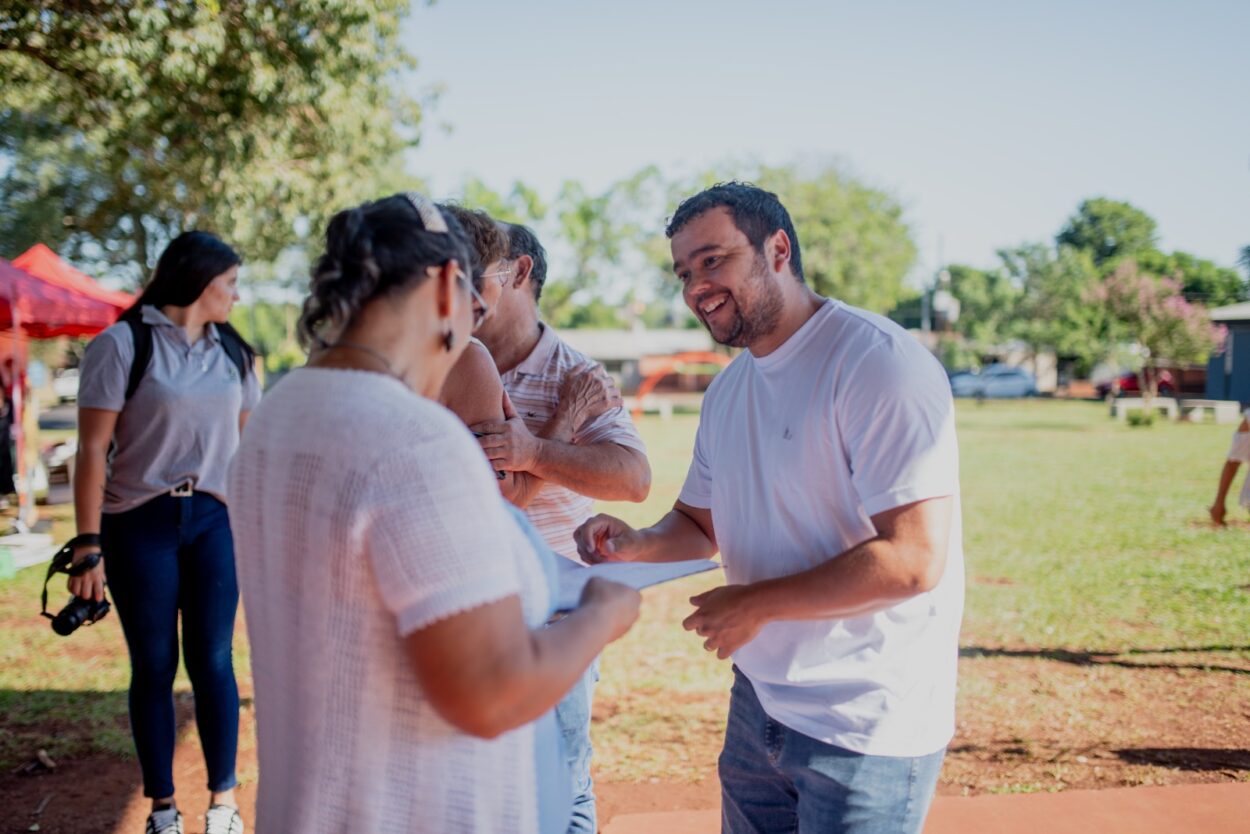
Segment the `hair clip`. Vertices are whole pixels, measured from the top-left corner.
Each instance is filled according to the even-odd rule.
[[[418,213],[425,230],[434,233],[448,233],[449,229],[445,219],[431,200],[418,192],[409,191],[405,195]]]

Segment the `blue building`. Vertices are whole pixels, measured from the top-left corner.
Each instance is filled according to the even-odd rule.
[[[1224,325],[1228,330],[1223,352],[1212,356],[1209,360],[1205,395],[1207,399],[1224,400],[1236,400],[1244,406],[1250,403],[1250,302],[1212,309],[1211,316],[1213,322]]]

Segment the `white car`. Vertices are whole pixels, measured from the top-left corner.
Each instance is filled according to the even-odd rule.
[[[74,368],[57,371],[54,375],[52,386],[59,403],[65,403],[77,400],[79,381],[79,370]]]
[[[986,366],[980,373],[961,373],[953,375],[950,380],[953,395],[957,397],[1014,398],[1033,396],[1037,394],[1036,382],[1032,374],[1022,368],[1000,364]]]

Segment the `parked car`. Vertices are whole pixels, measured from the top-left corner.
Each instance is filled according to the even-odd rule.
[[[1130,371],[1112,379],[1099,383],[1096,387],[1097,394],[1101,399],[1110,396],[1139,396],[1141,392],[1141,381],[1138,373]],[[1176,392],[1174,378],[1169,371],[1165,370],[1161,372],[1158,384],[1158,393],[1162,396],[1174,396]]]
[[[974,397],[979,395],[982,389],[981,381],[977,373],[972,371],[961,371],[953,374],[949,377],[953,396],[958,397]]]
[[[54,375],[52,385],[54,393],[61,404],[77,400],[79,381],[79,371],[75,367],[58,371]]]
[[[1000,364],[989,365],[979,373],[962,373],[953,375],[950,380],[953,396],[960,397],[1013,398],[1032,396],[1037,394],[1036,382],[1032,374],[1023,368]]]

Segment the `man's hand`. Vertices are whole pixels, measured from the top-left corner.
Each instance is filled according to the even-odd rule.
[[[712,589],[689,599],[697,610],[683,621],[683,627],[705,638],[704,649],[715,651],[719,659],[726,659],[756,636],[766,621],[753,603],[755,596],[751,585],[728,585]]]
[[[490,460],[493,468],[499,471],[513,471],[528,472],[533,470],[540,454],[542,440],[531,433],[520,416],[516,412],[505,391],[504,396],[505,421],[489,421],[473,425],[469,428],[477,436],[482,449]]]
[[[576,433],[588,422],[614,408],[621,407],[623,400],[613,380],[600,363],[587,362],[570,371],[563,380],[559,395],[556,417],[564,421],[572,433]]]
[[[600,514],[587,520],[573,534],[580,558],[588,564],[596,564],[604,562],[622,562],[637,561],[641,555],[642,538],[638,532],[622,521],[612,516]]]

